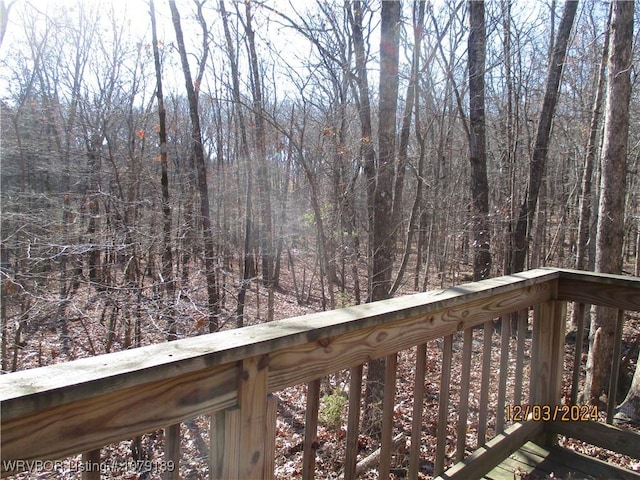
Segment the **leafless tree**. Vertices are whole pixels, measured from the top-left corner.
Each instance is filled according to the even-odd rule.
[[[627,156],[629,125],[629,108],[631,92],[630,74],[632,57],[634,1],[617,1],[612,3],[611,27],[611,42],[607,70],[607,83],[604,134],[604,141],[600,159],[602,172],[601,176],[597,234],[596,239],[596,271],[601,272],[618,274],[622,272],[624,228],[625,195],[627,178]],[[585,400],[597,405],[603,392],[614,396],[616,392],[608,392],[608,381],[611,370],[611,354],[615,337],[616,323],[616,314],[603,307],[593,307],[589,337],[589,347],[584,393]],[[625,414],[636,417],[637,391],[630,393],[627,404],[620,410]]]

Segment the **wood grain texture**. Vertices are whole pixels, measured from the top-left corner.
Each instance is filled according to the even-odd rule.
[[[22,416],[7,417],[2,404],[2,460],[21,459],[56,459],[103,446],[213,411],[231,407],[237,403],[236,393],[239,370],[236,365],[224,365],[199,372],[175,376],[110,393],[96,396],[50,408],[44,408],[34,413]],[[84,387],[90,389],[90,384]]]
[[[288,386],[308,382],[329,373],[345,369],[410,348],[418,344],[447,336],[465,328],[472,327],[494,318],[502,312],[512,312],[549,299],[553,290],[547,282],[502,293],[498,293],[488,298],[472,296],[465,302],[461,302],[447,308],[435,308],[412,315],[416,310],[409,309],[407,317],[370,326],[364,321],[361,329],[339,335],[325,337],[315,341],[275,351],[270,356],[269,392],[277,391]]]

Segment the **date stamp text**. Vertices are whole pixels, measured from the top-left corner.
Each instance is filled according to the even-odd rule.
[[[565,422],[574,421],[598,421],[598,407],[591,405],[543,405],[515,404],[515,405],[505,405],[505,420],[517,422],[528,420],[539,421],[561,421]]]

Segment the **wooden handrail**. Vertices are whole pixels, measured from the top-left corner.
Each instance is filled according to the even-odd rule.
[[[264,457],[274,439],[265,438],[275,411],[274,402],[269,403],[268,396],[290,386],[312,382],[338,371],[355,368],[374,358],[393,356],[397,353],[533,306],[538,310],[539,335],[549,335],[548,341],[538,343],[537,352],[539,363],[533,371],[537,385],[543,386],[543,391],[537,393],[539,402],[550,402],[559,397],[561,357],[564,339],[557,319],[562,318],[565,302],[570,300],[634,310],[640,309],[640,279],[554,269],[539,269],[426,293],[221,332],[23,371],[0,376],[3,477],[8,460],[57,459],[87,451],[204,414],[214,417],[219,441],[233,440],[242,453],[222,451],[233,446],[222,446],[212,440],[211,467],[216,473],[243,478],[269,478],[270,459]],[[220,465],[223,458],[235,459],[240,465]]]

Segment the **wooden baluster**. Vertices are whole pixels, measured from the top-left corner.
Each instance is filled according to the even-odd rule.
[[[408,477],[410,479],[417,479],[419,467],[422,426],[422,421],[424,406],[425,378],[426,374],[426,354],[427,344],[421,344],[416,347],[415,385],[414,386],[413,411],[410,455]]]
[[[501,342],[500,365],[500,373],[498,385],[498,396],[496,410],[496,434],[500,433],[504,431],[505,417],[506,391],[508,374],[509,360],[509,353],[510,331],[511,322],[508,316],[504,316],[500,318],[501,326]]]
[[[164,480],[179,480],[179,467],[181,444],[180,424],[175,424],[165,428],[164,437],[165,435],[165,446],[164,453],[166,462],[172,462],[174,468],[170,470],[168,469],[163,475]]]
[[[380,479],[388,478],[390,473],[390,468],[392,445],[393,424],[394,414],[397,366],[397,354],[393,354],[386,357],[385,365],[385,369],[383,401],[383,413],[379,474]]]
[[[96,449],[82,454],[82,461],[84,465],[90,467],[83,471],[81,476],[82,480],[100,480],[100,474],[101,476],[100,467],[101,457],[100,453],[100,449]]]
[[[211,416],[210,433],[210,441],[209,476],[210,480],[229,480],[239,478],[240,446],[240,408],[237,406],[221,411],[217,412]]]
[[[492,345],[493,323],[491,320],[484,323],[483,340],[482,378],[479,404],[480,403],[478,431],[478,439],[477,446],[480,447],[486,443],[487,421],[488,416],[489,394],[491,383],[491,355]]]
[[[584,333],[586,305],[584,303],[574,304],[574,308],[577,308],[577,326],[575,344],[574,360],[573,364],[571,396],[571,404],[573,405],[577,404],[577,399],[579,391],[579,384],[581,371]]]
[[[361,404],[363,365],[359,365],[350,369],[349,400],[349,409],[347,427],[346,450],[345,458],[344,475],[344,480],[353,480],[356,476],[356,467],[358,450],[359,430],[359,424]]]
[[[616,396],[618,383],[620,363],[622,338],[624,321],[624,311],[620,309],[617,312],[616,326],[614,342],[614,348],[612,354],[611,375],[610,373],[609,392],[607,406],[607,423],[612,424],[613,422],[614,410],[616,406]]]
[[[464,457],[466,445],[467,421],[468,416],[469,390],[472,346],[473,338],[472,334],[473,328],[466,328],[463,334],[463,352],[461,368],[460,391],[460,397],[458,413],[458,424],[456,444],[456,462],[462,460]]]
[[[522,404],[523,396],[523,376],[526,340],[528,332],[528,310],[526,309],[517,313],[517,334],[516,357],[515,371],[513,404]]]
[[[442,360],[442,366],[439,401],[439,408],[437,430],[437,439],[434,475],[439,475],[444,471],[445,463],[445,457],[447,438],[448,413],[449,401],[449,392],[451,376],[452,353],[453,341],[453,335],[448,335],[444,338]]]
[[[315,470],[315,461],[317,445],[317,433],[318,415],[320,395],[320,378],[309,382],[307,389],[307,400],[303,452],[303,473],[302,478],[305,480],[310,480],[314,478]]]
[[[537,401],[537,394],[536,389],[538,380],[536,376],[539,369],[539,353],[538,355],[540,341],[539,306],[533,306],[533,313],[532,339],[531,344],[531,362],[529,384],[529,398],[528,403],[533,406]]]

